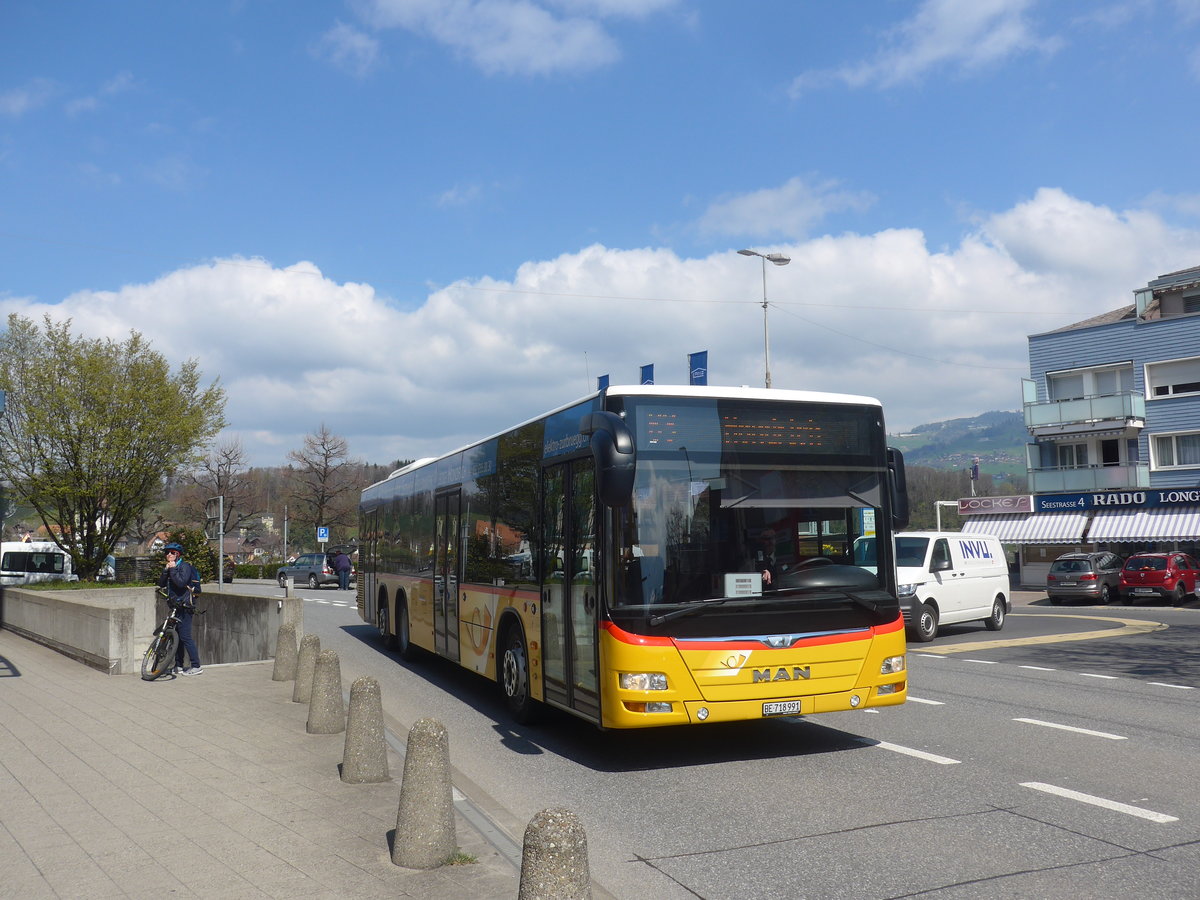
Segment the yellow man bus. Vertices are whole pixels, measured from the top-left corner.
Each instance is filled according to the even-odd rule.
[[[546,704],[589,720],[603,728],[631,728],[740,720],[902,704],[906,698],[905,636],[891,556],[892,532],[908,521],[903,459],[887,447],[881,404],[871,398],[784,390],[643,385],[614,386],[439,458],[415,462],[362,491],[358,611],[402,657],[431,652],[498,682],[515,719],[528,722]],[[872,569],[853,565],[854,540],[873,535],[880,556]]]

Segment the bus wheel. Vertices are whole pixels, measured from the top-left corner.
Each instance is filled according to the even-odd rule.
[[[504,648],[501,663],[501,685],[509,711],[516,721],[523,724],[529,723],[535,719],[535,703],[530,693],[528,654],[521,628],[515,624],[507,629],[504,638]]]
[[[402,659],[410,662],[419,656],[419,648],[411,643],[410,623],[406,600],[401,596],[397,601],[397,633],[395,637],[395,645]]]
[[[377,619],[377,623],[380,634],[381,642],[384,648],[388,650],[396,649],[397,644],[397,640],[395,635],[391,633],[389,612],[387,603],[384,601],[378,605]]]
[[[998,631],[1002,629],[1006,618],[1006,606],[1005,601],[1002,597],[997,596],[994,601],[992,612],[990,616],[984,620],[986,629],[992,631]]]
[[[913,631],[915,639],[919,642],[929,642],[937,635],[939,617],[935,607],[928,603],[923,603],[916,611],[915,624]]]

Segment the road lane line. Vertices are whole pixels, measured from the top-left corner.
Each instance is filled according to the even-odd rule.
[[[1027,646],[1109,638],[1164,630],[1169,627],[1165,623],[1109,617],[1045,614],[1036,614],[1036,617],[1052,617],[1098,621],[1110,625],[1117,622],[1123,627],[1100,629],[1095,631],[1036,636],[1021,638],[990,640],[941,645],[937,649],[940,654],[949,654],[967,652],[976,652],[989,649]],[[1013,614],[1009,617],[1034,617],[1029,614]]]
[[[1185,690],[1191,690],[1195,689],[1194,686],[1155,682],[1150,682],[1149,685],[1154,686],[1159,686],[1176,689]]]
[[[1021,786],[1069,799],[1134,816],[1162,824],[1178,821],[1178,818],[1138,807],[1039,782],[1021,782]]]
[[[943,703],[945,702],[915,697],[910,694],[907,699],[908,702],[918,703],[930,705],[946,705]]]
[[[988,665],[995,665],[999,664],[999,661],[991,660],[987,660],[968,658],[963,661],[974,663]]]
[[[1053,668],[1039,666],[1029,665],[1022,665],[1018,667],[1020,668],[1030,670],[1052,672],[1057,670]]]
[[[1112,740],[1126,740],[1126,737],[1114,734],[1086,729],[1073,726],[1028,718],[1015,718],[1013,721],[1036,725],[1073,732],[1086,735],[1100,737]]]
[[[1090,677],[1099,679],[1114,680],[1118,678],[1118,676],[1103,674],[1083,672],[1080,672],[1079,675],[1083,677]]]
[[[940,756],[900,745],[868,738],[856,738],[857,742],[870,746],[876,747],[943,765],[960,764],[960,760]]]

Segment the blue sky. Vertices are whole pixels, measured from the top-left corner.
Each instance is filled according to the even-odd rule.
[[[655,363],[658,382],[686,380],[686,353],[709,349],[711,383],[762,384],[762,268],[738,248],[787,253],[793,263],[767,271],[773,386],[866,394],[883,400],[890,429],[1018,405],[1028,336],[1131,302],[1132,290],[1162,273],[1200,264],[1200,174],[1195,113],[1200,96],[1200,0],[1132,0],[1114,3],[971,0],[733,3],[719,0],[395,0],[60,4],[8,0],[0,10],[0,314],[71,317],[80,333],[120,337],[137,328],[174,361],[192,357],[229,392],[229,432],[255,464],[277,464],[322,422],[349,439],[354,455],[377,462],[442,452],[585,394],[600,374],[635,382],[640,364]]]

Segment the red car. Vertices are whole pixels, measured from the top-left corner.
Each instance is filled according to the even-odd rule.
[[[1190,598],[1195,597],[1200,576],[1200,563],[1187,554],[1176,552],[1164,553],[1140,553],[1130,556],[1123,566],[1120,577],[1120,599],[1123,604],[1129,605],[1138,599],[1157,598],[1180,605]]]

